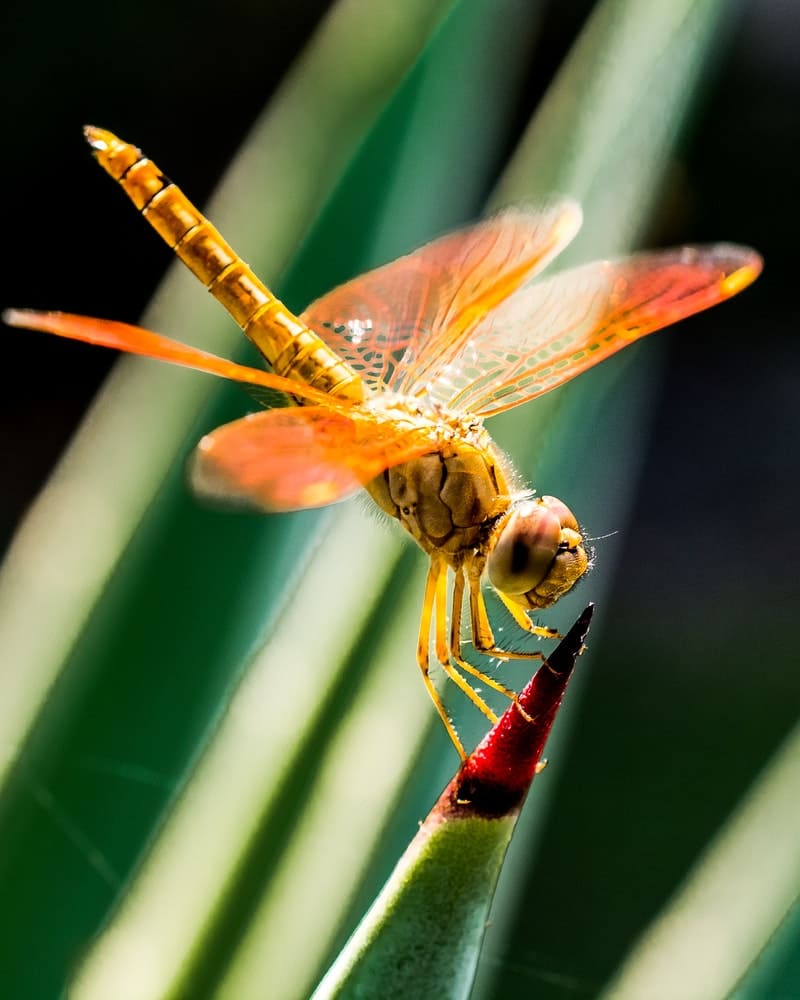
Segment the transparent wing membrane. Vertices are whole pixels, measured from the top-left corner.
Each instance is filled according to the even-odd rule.
[[[442,237],[412,253],[338,287],[310,305],[300,318],[351,366],[374,391],[388,387],[399,393],[405,392],[408,385],[441,371],[450,355],[458,351],[480,320],[544,267],[572,239],[581,224],[580,208],[569,200],[538,211],[508,210],[472,227]]]
[[[635,255],[624,260],[589,264],[528,285],[483,319],[456,357],[433,379],[417,380],[411,392],[424,392],[447,406],[486,417],[513,407],[548,392],[644,336],[727,299],[755,280],[761,269],[761,257],[746,248],[723,244],[706,248],[687,248]]]

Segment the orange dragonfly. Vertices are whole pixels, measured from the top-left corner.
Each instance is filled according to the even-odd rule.
[[[544,638],[556,633],[533,623],[528,613],[552,606],[587,571],[589,560],[577,519],[563,502],[527,489],[483,427],[484,419],[547,393],[639,338],[734,295],[757,278],[763,263],[754,250],[729,244],[667,250],[590,264],[530,282],[571,241],[582,223],[579,205],[567,199],[538,210],[512,209],[438,240],[338,287],[295,316],[275,298],[186,197],[140,150],[100,128],[88,127],[84,131],[99,163],[122,187],[142,214],[228,311],[259,350],[272,371],[239,365],[138,327],[68,314],[9,310],[6,323],[149,356],[247,384],[283,392],[296,404],[260,411],[218,428],[199,441],[191,468],[191,481],[198,494],[244,503],[269,512],[321,506],[345,499],[363,486],[381,510],[400,523],[430,558],[416,654],[427,690],[461,758],[466,752],[429,676],[431,636],[440,667],[492,722],[497,717],[464,674],[514,699],[515,694],[462,656],[462,607],[467,594],[474,649],[495,658],[543,658],[540,652],[513,652],[496,646],[481,588],[485,578],[522,630]],[[447,625],[448,576],[455,576]]]

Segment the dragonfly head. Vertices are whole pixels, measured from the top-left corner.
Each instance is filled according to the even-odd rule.
[[[487,573],[493,586],[513,601],[528,609],[549,607],[570,589],[586,570],[589,562],[578,523],[571,511],[562,501],[550,496],[517,502],[501,522],[487,561]]]

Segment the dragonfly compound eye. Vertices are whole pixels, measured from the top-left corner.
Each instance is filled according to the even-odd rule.
[[[516,506],[501,527],[500,534],[488,558],[487,570],[490,581],[494,587],[524,607],[533,608],[546,608],[568,591],[587,568],[588,562],[577,521],[567,506],[555,498],[547,496],[533,501],[526,501]]]

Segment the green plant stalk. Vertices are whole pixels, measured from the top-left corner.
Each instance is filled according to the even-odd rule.
[[[431,995],[444,999],[469,997],[491,901],[503,861],[516,824],[517,814],[490,820],[474,816],[434,825],[427,819],[350,941],[313,995],[313,1000],[347,1000],[358,997],[381,996],[381,987],[391,983],[391,995],[399,1000]]]
[[[312,1000],[349,1000],[390,994],[396,1000],[433,996],[448,1000],[466,998],[471,990],[487,916],[502,862],[577,659],[583,648],[593,610],[590,605],[519,696],[519,706],[513,703],[452,779],[393,871],[387,883],[314,994]]]

